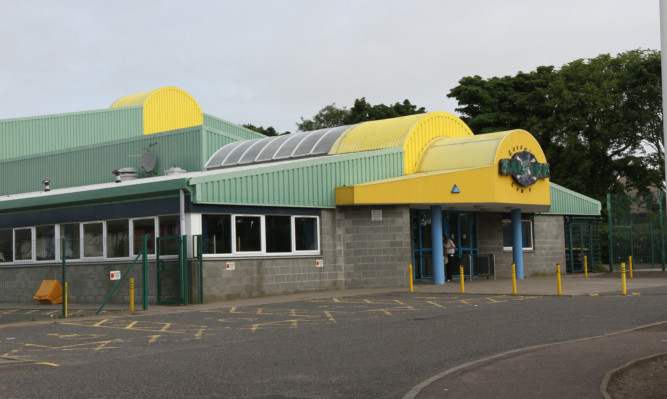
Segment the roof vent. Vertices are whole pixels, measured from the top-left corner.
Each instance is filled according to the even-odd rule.
[[[127,167],[125,168],[117,169],[112,172],[112,173],[116,175],[116,183],[121,183],[119,182],[133,180],[138,178],[138,174],[136,168]]]
[[[165,175],[168,176],[179,174],[182,174],[187,172],[188,171],[184,170],[177,166],[174,166],[167,170],[165,170]]]

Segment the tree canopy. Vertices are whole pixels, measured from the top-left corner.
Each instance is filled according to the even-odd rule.
[[[412,104],[406,99],[401,103],[397,102],[392,105],[379,104],[375,105],[369,104],[364,97],[355,100],[354,104],[349,110],[345,107],[339,108],[333,103],[324,107],[311,119],[305,119],[301,116],[301,122],[296,124],[299,131],[312,131],[320,129],[348,125],[368,121],[385,119],[416,114],[425,113],[426,111],[424,107],[418,107]]]
[[[644,190],[651,186],[664,187],[664,163],[660,53],[652,50],[633,50],[614,56],[605,53],[595,58],[576,60],[557,69],[552,66],[542,66],[529,73],[520,72],[515,75],[485,79],[479,76],[463,77],[447,96],[457,99],[462,118],[476,134],[520,128],[528,131],[536,137],[549,161],[552,181],[602,201],[608,192],[620,192],[630,189]]]
[[[262,126],[256,126],[252,124],[247,123],[242,125],[244,128],[255,131],[255,132],[263,134],[267,136],[276,136],[284,134],[288,134],[291,132],[287,131],[282,133],[278,133],[273,126],[267,126],[269,127],[265,128]]]

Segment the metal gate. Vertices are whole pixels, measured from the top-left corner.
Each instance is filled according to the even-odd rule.
[[[169,304],[188,305],[188,273],[187,250],[187,236],[167,236],[167,237],[157,237],[156,259],[157,267],[157,304]]]

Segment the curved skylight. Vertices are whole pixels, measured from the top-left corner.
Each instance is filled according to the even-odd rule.
[[[217,151],[210,157],[205,166],[207,170],[263,162],[267,162],[298,158],[326,155],[339,137],[354,124],[340,127],[322,129],[310,132],[303,132],[231,143],[224,146]]]

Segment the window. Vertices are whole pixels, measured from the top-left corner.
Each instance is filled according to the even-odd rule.
[[[104,226],[103,222],[96,222],[92,223],[87,223],[83,224],[83,257],[102,257],[104,254]]]
[[[236,248],[236,252],[258,252],[262,250],[261,241],[261,218],[258,216],[235,216],[235,226]]]
[[[522,236],[522,246],[524,250],[533,250],[533,239],[532,224],[532,220],[527,220],[523,219],[525,220],[521,220]],[[504,250],[512,250],[513,245],[512,222],[508,219],[504,219],[502,223],[503,223],[503,244]]]
[[[14,230],[15,257],[15,260],[32,260],[32,228],[25,228],[23,229],[18,229]]]
[[[36,232],[36,260],[55,260],[56,243],[55,232],[55,225],[50,225],[48,226],[37,226],[35,230]]]
[[[319,218],[315,216],[267,215],[234,215],[224,214],[220,215],[206,214],[202,216],[203,232],[203,246],[205,254],[268,254],[305,254],[309,252],[315,255],[319,250]]]
[[[295,217],[295,235],[296,251],[314,251],[318,250],[318,233],[317,218],[313,217]]]
[[[204,230],[204,253],[215,254],[224,253],[228,254],[232,252],[231,225],[231,215],[203,215]]]
[[[161,216],[158,218],[159,222],[159,236],[161,237],[176,236],[180,235],[180,221],[178,215],[171,215],[167,216]]]
[[[291,216],[266,216],[266,227],[265,231],[266,249],[266,253],[292,252],[291,221]]]
[[[81,255],[80,250],[81,247],[80,242],[80,223],[72,223],[70,224],[64,224],[60,225],[60,232],[61,238],[65,238],[65,254],[64,252],[65,259],[80,259]]]
[[[133,228],[133,238],[134,236],[133,245],[134,243],[133,255],[136,255],[140,253],[142,249],[142,238],[144,235],[148,235],[147,250],[147,254],[155,254],[155,221],[154,217],[149,219],[136,219],[132,220]]]
[[[13,262],[13,252],[12,237],[13,229],[4,229],[0,231],[0,262]]]
[[[125,219],[126,220],[114,220],[106,222],[107,238],[107,257],[111,258],[122,257],[129,257],[129,221]]]

